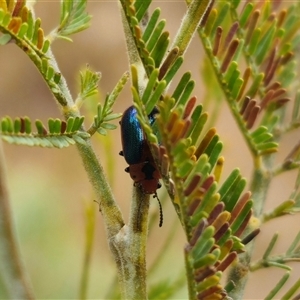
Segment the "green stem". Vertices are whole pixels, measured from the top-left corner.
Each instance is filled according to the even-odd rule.
[[[133,201],[132,199],[130,222],[129,220],[130,232],[129,238],[131,241],[130,248],[130,252],[131,258],[136,269],[136,275],[134,279],[134,288],[138,297],[132,297],[128,299],[147,299],[147,286],[146,253],[146,249],[148,233],[148,229],[149,209],[150,205],[149,201],[150,199],[150,195],[146,195],[138,188],[134,188]]]
[[[86,139],[84,143],[81,144],[77,143],[77,147],[85,168],[85,169],[96,194],[96,198],[99,204],[100,210],[103,216],[108,238],[109,240],[118,233],[124,224],[121,212],[115,200],[101,165],[92,147],[89,139]],[[35,65],[51,91],[60,107],[66,120],[70,117],[80,117],[80,113],[78,107],[76,106],[68,88],[66,81],[62,75],[58,83],[51,80],[47,80],[46,76],[43,72],[43,65],[40,53],[37,53],[35,48],[25,42],[20,38],[16,36],[15,38],[17,46],[18,46],[25,52]],[[50,48],[47,52],[47,63],[57,74],[61,74],[61,73]],[[11,259],[14,260],[16,272],[21,269],[21,265],[18,264],[16,247],[12,244]],[[3,223],[9,228],[4,227],[7,235],[11,231],[11,238],[13,237],[12,230],[9,226],[9,220]],[[115,258],[118,268],[123,268],[118,263],[120,260],[120,253],[113,252],[116,256]],[[3,200],[4,209],[8,212],[8,203]],[[14,289],[20,292],[24,289]],[[12,297],[15,298],[26,298],[24,297]],[[3,197],[8,196],[3,193]],[[27,298],[32,298],[32,296],[28,296]],[[85,131],[83,127],[81,131]],[[3,209],[1,212],[5,212]]]
[[[131,214],[129,223],[129,227],[125,225],[118,235],[110,240],[110,244],[114,252],[119,253],[118,258],[119,259],[118,263],[121,267],[118,269],[119,273],[119,280],[121,288],[122,299],[147,299],[147,285],[146,278],[147,280],[146,263],[146,249],[148,226],[149,200],[149,195],[145,195],[139,188],[134,188],[133,198],[131,205]]]
[[[84,144],[77,143],[77,147],[87,173],[96,194],[96,197],[99,203],[100,209],[104,218],[108,236],[109,237],[116,234],[124,224],[121,212],[115,200],[109,185],[102,166],[99,161],[92,147],[89,139],[88,138]],[[76,106],[68,88],[65,78],[62,75],[60,81],[57,85],[54,95],[57,101],[61,106],[63,114],[66,120],[70,117],[81,117],[78,107]],[[56,73],[61,73],[50,48],[46,54],[49,58],[48,62],[54,69]],[[49,87],[52,92],[52,86],[46,79],[41,70],[39,63],[40,63],[36,56],[30,56],[33,62],[38,68]],[[83,127],[82,131],[86,131]]]
[[[138,47],[128,20],[126,14],[126,10],[127,6],[131,6],[129,2],[123,0],[119,0],[119,7],[121,15],[121,18],[123,26],[125,39],[126,39],[127,51],[129,62],[130,65],[134,65],[137,67],[138,73],[137,80],[138,78],[138,86],[141,87],[140,93],[146,86],[145,78],[146,78],[151,74],[147,74],[147,68],[144,66],[140,56]]]
[[[102,167],[98,160],[96,155],[90,143],[87,140],[86,144],[77,144],[78,150],[83,162],[86,171],[96,194],[97,201],[99,202],[100,211],[102,214],[106,228],[108,237],[109,238],[113,236],[118,233],[121,228],[123,227],[124,223],[120,210],[116,203]]]
[[[229,90],[227,86],[224,82],[224,75],[220,73],[219,63],[217,59],[213,54],[211,44],[209,39],[206,35],[204,29],[198,29],[198,33],[204,47],[206,54],[210,61],[217,80],[224,94],[229,107],[232,114],[239,128],[252,155],[254,159],[255,164],[259,163],[259,158],[258,154],[259,154],[255,144],[252,139],[248,129],[247,130],[245,122],[243,119],[239,111],[239,109]]]
[[[212,0],[194,0],[188,7],[187,12],[182,21],[181,25],[179,29],[172,45],[169,49],[174,49],[175,47],[179,47],[179,55],[183,55],[187,49],[191,40],[199,25],[206,11],[210,4],[211,4]]]
[[[0,140],[0,225],[0,271],[9,299],[34,299],[33,291],[32,291],[27,274],[26,274],[24,266],[20,257],[20,253],[12,219],[9,195],[7,186],[6,177],[4,158],[2,146],[2,142]]]
[[[102,166],[99,161],[96,154],[91,145],[90,139],[86,139],[84,143],[77,143],[77,147],[89,179],[93,187],[99,207],[103,217],[108,239],[110,242],[120,231],[124,224],[121,212],[115,200],[109,185]],[[23,47],[22,43],[17,40],[17,44],[29,57],[37,67],[60,106],[63,114],[66,119],[70,117],[81,117],[78,107],[75,104],[67,85],[66,81],[62,75],[59,83],[53,87],[53,82],[48,82],[42,71],[41,59],[38,55],[34,53],[34,49]],[[122,261],[122,253],[115,251],[115,247],[112,246],[111,249],[115,259],[119,274],[121,274],[123,266],[120,262]],[[53,67],[54,71],[61,74],[55,59],[50,48],[47,53],[48,60],[48,64]],[[83,127],[81,131],[86,131]],[[130,259],[128,263],[130,265]]]
[[[187,245],[186,248],[184,250],[185,266],[187,279],[188,289],[189,299],[196,299],[197,294],[195,286],[194,271],[194,269],[189,259],[190,255],[189,256]]]

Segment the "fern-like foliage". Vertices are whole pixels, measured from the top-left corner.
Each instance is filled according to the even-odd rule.
[[[107,130],[113,130],[118,127],[110,122],[121,117],[121,113],[113,113],[112,108],[116,100],[126,83],[130,75],[126,72],[120,79],[111,93],[106,96],[103,106],[100,102],[97,107],[97,113],[94,118],[94,121],[90,127],[87,131],[91,136],[96,132],[97,132],[103,135],[107,135]],[[77,99],[76,103],[80,102],[86,98],[81,95],[85,94],[89,95],[94,94],[96,87],[96,83],[93,78],[97,75],[92,75],[88,69],[86,72],[81,74],[82,90],[80,94]],[[83,88],[83,86],[87,86],[87,89]],[[84,90],[88,90],[85,93]]]
[[[34,63],[43,76],[48,86],[54,95],[56,99],[62,106],[66,106],[70,99],[67,99],[66,94],[62,89],[61,80],[61,75],[57,68],[57,64],[52,64],[48,52],[52,40],[57,36],[69,39],[69,35],[82,30],[86,29],[89,25],[90,16],[85,12],[86,0],[74,1],[62,1],[61,11],[61,23],[59,29],[46,38],[43,30],[41,26],[41,22],[40,18],[34,19],[32,12],[26,5],[26,1],[17,0],[19,1],[2,1],[0,8],[0,30],[3,34],[0,40],[0,44],[4,44],[13,40],[29,57]]]
[[[149,76],[155,67],[159,66],[167,50],[169,43],[169,33],[163,30],[165,26],[165,20],[158,21],[160,14],[160,9],[156,9],[150,17],[144,30],[140,27],[140,23],[145,15],[148,6],[150,5],[151,1],[144,1],[143,5],[141,1],[136,1],[131,5],[125,1],[121,1],[124,11],[126,17],[137,49],[147,75]]]
[[[50,43],[56,36],[71,40],[69,36],[74,33],[78,32],[87,28],[91,17],[85,12],[86,4],[86,0],[78,1],[62,1],[61,6],[61,23],[59,28],[50,34],[49,39],[44,36],[44,32],[41,27],[41,19],[34,19],[31,11],[26,5],[26,1],[18,1],[15,3],[12,1],[8,1],[1,2],[0,11],[0,30],[3,34],[0,39],[0,44],[4,45],[12,40],[26,53],[36,65],[58,102],[64,107],[71,103],[71,99],[67,97],[61,74],[57,69],[56,64],[53,64],[48,54]],[[98,109],[98,113],[94,123],[91,127],[88,134],[92,134],[97,130],[102,134],[106,134],[106,129],[116,129],[115,125],[108,122],[120,117],[120,114],[113,114],[111,108],[113,104],[126,82],[127,75],[123,75],[113,92],[109,95],[105,101],[104,108],[99,104]],[[76,100],[76,108],[79,109],[83,101],[97,93],[98,83],[100,79],[100,74],[92,71],[87,68],[81,75],[81,90]],[[2,137],[10,142],[26,144],[25,139],[20,137],[9,137]],[[55,138],[50,138],[54,141],[53,143],[39,142],[35,138],[31,145],[42,146],[47,144],[48,147],[55,146]],[[61,147],[65,138],[65,145],[73,143],[70,138],[65,136],[60,138],[62,142],[61,144],[57,143],[56,147]],[[69,112],[66,113],[67,122],[73,122],[69,118]],[[74,115],[73,118],[78,119]],[[18,134],[23,132],[15,132]],[[3,133],[7,131],[2,130]],[[12,132],[7,133],[12,134]],[[58,134],[58,132],[53,133]]]
[[[0,26],[1,30],[6,36],[10,36],[10,39],[14,39],[19,45],[25,49],[27,46],[27,51],[34,50],[39,57],[44,57],[44,55],[47,51],[50,45],[49,41],[45,39],[43,30],[41,27],[41,20],[39,19],[34,20],[32,13],[25,5],[25,2],[19,1],[13,6],[8,6],[2,0],[2,5],[0,8]]]
[[[245,4],[240,15],[237,11],[240,1],[223,1],[216,3],[202,24],[199,35],[202,40],[219,82],[222,87],[232,111],[254,156],[264,155],[276,151],[278,146],[274,140],[272,132],[280,118],[276,110],[290,101],[287,90],[295,75],[295,65],[294,54],[299,36],[296,35],[297,22],[292,22],[297,15],[297,6],[292,6],[289,11],[284,10],[276,11],[276,5],[266,1],[257,3],[250,1]],[[263,115],[261,122],[254,130],[250,131],[254,126],[256,120],[259,114]],[[247,64],[244,70],[240,69],[242,59],[246,60]]]
[[[264,267],[268,267],[273,266],[281,268],[287,270],[292,270],[292,268],[286,265],[286,262],[295,261],[299,261],[300,257],[300,253],[299,249],[300,243],[300,233],[297,235],[285,253],[280,255],[271,255],[271,253],[278,239],[278,233],[273,236],[271,241],[269,245],[264,253],[262,257],[262,259],[251,265],[251,269],[254,270]]]
[[[13,120],[9,117],[5,117],[1,119],[1,138],[9,143],[18,145],[37,146],[51,148],[55,147],[58,148],[62,148],[67,147],[76,143],[85,143],[85,139],[90,135],[80,131],[84,118],[69,118],[67,122],[59,119],[48,119],[48,128],[39,120],[35,120],[36,132],[32,132],[32,122],[28,117],[18,118]]]
[[[71,41],[69,36],[73,34],[84,30],[90,26],[91,16],[86,12],[86,8],[87,0],[65,0],[61,2],[61,9],[60,26],[55,30],[55,34],[57,37],[65,39]]]
[[[188,1],[189,7],[178,34],[170,47],[170,33],[164,30],[166,22],[160,19],[160,9],[155,9],[150,16],[147,11],[151,1],[130,1],[120,0],[123,15],[134,50],[128,52],[137,60],[131,67],[133,101],[138,113],[138,118],[148,141],[156,164],[186,235],[186,244],[184,250],[189,293],[190,299],[224,299],[235,286],[232,282],[224,287],[221,283],[223,272],[237,261],[240,253],[246,251],[245,246],[259,233],[259,229],[250,227],[253,211],[253,203],[250,192],[244,192],[246,181],[235,168],[220,187],[219,183],[224,162],[222,155],[223,146],[216,128],[206,128],[208,116],[192,94],[195,83],[189,72],[184,73],[174,89],[170,91],[170,84],[182,64],[184,52],[193,34],[197,30],[213,69],[234,116],[255,159],[265,156],[278,150],[277,139],[284,130],[280,128],[281,114],[280,108],[290,101],[288,93],[295,71],[294,53],[300,39],[295,30],[298,5],[292,6],[289,11],[281,10],[269,1],[248,1],[240,8],[241,1]],[[34,146],[63,148],[76,143],[82,144],[96,132],[104,135],[117,126],[110,122],[120,117],[112,109],[116,99],[129,77],[127,73],[123,75],[112,92],[106,96],[103,104],[99,103],[93,122],[86,132],[83,127],[83,117],[75,117],[84,101],[97,93],[100,74],[87,69],[81,73],[81,88],[75,103],[71,98],[57,66],[51,58],[50,43],[55,37],[69,39],[70,35],[89,27],[90,16],[85,12],[86,0],[62,1],[60,27],[45,38],[40,19],[35,19],[24,1],[0,1],[0,44],[4,45],[13,40],[33,60],[61,107],[67,121],[50,118],[46,127],[40,120],[35,121],[36,132],[32,131],[31,121],[27,117],[13,119],[6,117],[1,120],[1,137],[10,143]],[[297,211],[300,202],[298,178],[292,197],[276,209],[276,216]],[[282,168],[290,168],[299,166],[300,143],[291,151]],[[297,92],[291,123],[286,131],[300,126],[300,93]],[[286,259],[298,259],[299,235],[287,252]],[[159,113],[154,126],[150,126],[148,118],[154,107],[158,107]],[[269,256],[273,247],[269,247],[262,260],[274,265],[274,258]],[[146,76],[140,76],[140,61]],[[265,220],[274,216],[265,214]],[[284,260],[279,267],[285,267]],[[203,7],[208,8],[204,15]],[[88,165],[87,170],[94,170]]]
[[[189,101],[186,107],[182,105],[176,106],[176,99],[168,98],[159,104],[160,114],[158,121],[161,131],[164,148],[164,154],[169,158],[171,177],[176,188],[174,195],[174,205],[179,208],[181,218],[187,237],[188,244],[185,249],[186,257],[186,264],[190,281],[190,298],[198,297],[202,299],[214,297],[218,294],[224,296],[226,293],[220,284],[222,273],[237,257],[237,253],[243,250],[243,244],[239,238],[245,229],[252,215],[250,193],[242,194],[246,183],[238,170],[233,171],[220,189],[214,177],[214,172],[218,173],[222,160],[220,156],[222,145],[213,127],[200,139],[206,117],[202,112],[202,108],[198,105],[193,111]]]
[[[2,5],[2,10],[0,7],[0,30],[7,38],[8,36],[7,42],[13,40],[30,58],[32,60],[43,76],[47,84],[57,99],[62,105],[66,105],[67,101],[60,89],[61,74],[57,71],[55,66],[50,64],[49,59],[46,54],[49,49],[50,41],[45,38],[43,29],[41,27],[41,19],[34,19],[32,12],[25,6],[25,2],[19,1],[13,4],[12,0],[9,6]]]
[[[203,299],[216,296],[225,296],[226,292],[220,283],[223,271],[237,258],[237,254],[243,250],[243,244],[240,238],[252,215],[250,193],[242,194],[245,184],[245,180],[241,178],[239,171],[235,170],[219,190],[214,174],[218,177],[224,159],[220,156],[222,145],[214,127],[203,133],[208,114],[202,112],[201,104],[195,107],[196,97],[190,97],[194,86],[190,73],[184,74],[171,97],[162,96],[163,92],[167,85],[165,80],[159,80],[160,69],[154,69],[150,75],[148,83],[143,93],[140,97],[136,85],[132,88],[135,103],[139,113],[139,117],[149,141],[152,145],[157,163],[160,167],[161,173],[187,236],[186,257],[186,264],[189,282],[189,290],[191,298],[199,297]],[[157,102],[160,113],[157,121],[159,129],[161,146],[158,148],[153,146],[159,142],[147,120],[147,116]],[[136,69],[132,67],[133,83],[138,82]],[[257,232],[251,234],[253,238]],[[170,73],[174,76],[176,72]]]
[[[246,182],[241,176],[239,170],[234,170],[223,185],[219,189],[214,174],[219,178],[224,158],[220,157],[222,145],[214,127],[210,129],[203,135],[204,126],[207,119],[207,114],[202,112],[202,105],[195,107],[196,97],[187,98],[193,90],[189,86],[193,85],[189,73],[184,74],[173,94],[177,99],[167,96],[157,102],[160,113],[157,120],[160,134],[160,147],[155,146],[157,139],[151,128],[147,123],[147,111],[152,109],[152,99],[160,86],[164,86],[163,81],[156,84],[157,89],[152,89],[152,93],[149,92],[153,77],[157,77],[158,71],[154,70],[150,77],[148,84],[143,95],[140,99],[136,91],[133,87],[134,100],[140,114],[140,120],[151,144],[154,148],[154,155],[160,168],[162,177],[168,190],[187,236],[186,261],[190,285],[190,297],[212,297],[218,294],[223,295],[227,294],[220,284],[221,274],[237,257],[238,253],[244,250],[243,243],[240,238],[248,224],[252,214],[252,202],[249,191],[242,195]],[[259,232],[255,230],[249,236],[253,237]],[[155,96],[157,100],[162,97],[161,92]],[[148,94],[147,100],[143,104],[144,94]]]
[[[138,111],[138,117],[152,149],[154,157],[164,182],[187,237],[187,244],[185,248],[185,256],[190,298],[209,299],[216,297],[222,298],[226,296],[227,292],[220,282],[223,271],[237,259],[238,253],[244,251],[244,246],[241,236],[248,224],[252,215],[252,207],[251,192],[243,193],[246,183],[238,169],[234,170],[222,186],[218,187],[217,181],[220,177],[224,159],[221,155],[223,145],[218,136],[215,128],[211,128],[205,132],[204,128],[208,116],[202,109],[202,105],[196,105],[196,97],[191,96],[195,84],[189,72],[184,74],[170,96],[166,96],[166,88],[176,74],[182,62],[182,57],[178,55],[180,50],[176,47],[170,50],[168,55],[164,54],[165,60],[157,59],[155,47],[162,47],[164,53],[170,43],[163,36],[164,21],[158,21],[159,15],[159,10],[154,10],[143,32],[141,23],[144,16],[139,13],[139,20],[135,16],[135,7],[125,10],[133,32],[136,37],[135,41],[149,79],[142,93],[140,93],[138,71],[135,66],[131,66],[133,100]],[[158,135],[154,127],[149,125],[148,116],[156,104],[159,110],[157,121]],[[259,231],[254,230],[245,238],[244,243],[249,242]],[[164,41],[166,48],[161,46],[158,41]]]
[[[151,1],[146,1],[141,5],[139,0],[131,3],[121,0],[123,10],[133,41],[146,74],[148,78],[149,78],[155,68],[159,69],[159,79],[165,79],[167,86],[172,78],[183,62],[182,56],[188,45],[193,35],[194,31],[199,24],[205,8],[211,0],[195,1],[193,3],[189,8],[182,22],[186,27],[179,31],[181,33],[171,47],[171,49],[168,49],[170,42],[169,32],[164,30],[166,22],[165,20],[159,20],[160,14],[160,9],[158,8],[154,10],[150,17],[148,15],[147,8]]]
[[[77,98],[76,100],[76,104],[80,107],[83,101],[92,96],[98,93],[98,84],[102,75],[98,72],[94,72],[90,70],[88,66],[87,67],[84,71],[80,72],[80,89],[81,87],[80,93]]]

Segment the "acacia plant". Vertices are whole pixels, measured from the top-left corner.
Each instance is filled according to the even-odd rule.
[[[87,68],[80,73],[80,91],[74,100],[70,94],[66,80],[59,68],[51,47],[57,38],[71,40],[72,34],[88,29],[92,17],[86,11],[86,0],[61,0],[60,24],[47,36],[43,29],[41,19],[35,16],[32,5],[23,0],[0,0],[0,40],[1,48],[13,42],[34,64],[53,95],[62,114],[62,119],[49,118],[48,124],[18,116],[1,116],[1,139],[11,144],[53,148],[76,147],[94,191],[106,231],[108,244],[115,263],[120,293],[113,287],[108,298],[137,299],[171,299],[183,282],[162,281],[157,285],[147,287],[146,248],[149,218],[149,194],[145,194],[138,183],[133,187],[129,222],[125,223],[120,209],[106,178],[102,158],[97,156],[91,142],[96,134],[109,135],[109,131],[118,128],[115,121],[122,115],[113,111],[115,102],[126,83],[131,85],[132,101],[163,185],[178,217],[178,222],[185,234],[186,242],[178,251],[183,253],[189,299],[243,299],[249,273],[261,268],[274,267],[285,270],[282,280],[274,283],[274,289],[265,292],[265,299],[273,299],[280,290],[283,299],[300,299],[295,295],[300,285],[300,279],[287,289],[284,285],[293,269],[286,263],[300,259],[300,234],[295,234],[294,240],[284,254],[276,255],[272,252],[278,236],[276,232],[258,262],[252,259],[254,245],[261,226],[275,218],[298,212],[300,207],[300,141],[296,140],[290,146],[290,154],[276,166],[275,161],[282,137],[291,131],[298,130],[300,123],[300,101],[298,56],[300,40],[300,3],[266,0],[254,1],[226,0],[222,1],[204,0],[186,1],[186,13],[174,37],[165,29],[166,21],[160,18],[161,9],[152,0],[134,1],[118,0],[128,52],[128,69],[102,103],[98,104],[92,124],[87,123],[81,109],[89,98],[97,93],[100,74]],[[187,50],[192,38],[200,40],[205,53],[205,71],[203,75],[206,89],[213,99],[215,94],[226,102],[251,154],[254,169],[247,192],[246,181],[237,167],[226,179],[221,177],[224,161],[222,154],[223,143],[208,115],[193,93],[195,82],[188,71],[179,76]],[[9,200],[3,165],[5,157],[1,156],[0,189],[0,229],[1,277],[8,297],[12,299],[35,299],[26,271],[22,266],[10,215]],[[289,199],[283,199],[271,212],[265,213],[265,200],[273,178],[294,169],[299,171]],[[158,110],[154,124],[150,126],[148,116],[156,106]],[[80,299],[85,297],[86,277],[82,276]]]

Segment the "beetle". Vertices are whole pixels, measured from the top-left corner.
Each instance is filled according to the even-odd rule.
[[[138,187],[146,194],[154,194],[154,197],[158,199],[160,210],[160,221],[159,226],[162,226],[162,211],[161,204],[157,196],[157,189],[161,187],[159,180],[161,177],[155,163],[148,143],[140,123],[137,118],[137,111],[134,106],[130,106],[123,114],[120,122],[121,128],[122,151],[118,153],[124,157],[129,166],[124,170],[129,173],[134,182],[134,185]],[[150,125],[152,125],[155,121],[155,116],[158,112],[157,108],[154,108],[148,116]]]
[[[120,153],[125,159],[129,166],[124,170],[128,172],[135,183],[135,185],[140,187],[145,194],[156,194],[156,190],[161,186],[159,182],[160,176],[156,166],[143,130],[137,118],[137,111],[134,106],[130,106],[124,113],[120,122],[121,128],[122,151]],[[159,112],[155,107],[148,117],[150,125],[154,124],[156,114]]]

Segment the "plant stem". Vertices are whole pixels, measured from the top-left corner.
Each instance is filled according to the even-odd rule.
[[[203,44],[206,54],[210,61],[217,80],[224,94],[229,107],[232,114],[234,118],[237,123],[239,129],[243,136],[248,147],[252,154],[253,158],[259,160],[258,151],[256,146],[252,139],[248,129],[247,130],[245,122],[243,119],[239,111],[239,109],[234,100],[229,90],[224,82],[224,75],[220,72],[218,59],[213,55],[212,50],[211,44],[209,39],[206,35],[204,30],[201,28],[198,29],[198,34]]]
[[[193,269],[191,265],[191,263],[189,259],[188,250],[187,245],[184,251],[185,265],[187,280],[188,289],[189,299],[196,299],[197,294],[194,282],[193,273]]]
[[[99,203],[100,209],[104,218],[108,236],[109,237],[116,234],[121,229],[124,224],[121,212],[115,200],[109,185],[102,166],[99,161],[92,147],[89,139],[85,139],[85,143],[77,143],[77,147],[87,173],[96,194],[96,197]],[[66,120],[70,117],[81,117],[78,106],[77,108],[68,88],[65,78],[62,75],[60,81],[57,85],[58,90],[54,93],[52,90],[51,85],[47,80],[41,70],[39,63],[35,56],[30,56],[30,57],[41,73],[61,108],[62,113]],[[47,53],[49,65],[53,67],[54,71],[61,74],[60,70],[50,48]],[[82,126],[82,131],[86,131],[85,130]]]
[[[90,139],[88,138],[77,144],[77,147],[86,171],[92,185],[94,189],[99,206],[104,219],[104,222],[109,242],[120,231],[124,224],[121,212],[115,200],[102,167],[91,145]],[[23,293],[23,296],[11,297],[15,299],[28,298],[32,298],[28,288],[23,288],[26,284],[25,276],[21,271],[22,268],[18,258],[18,253],[11,225],[7,191],[6,191],[4,183],[1,187],[1,203],[2,207],[0,220],[4,223],[2,235],[8,237],[3,239],[7,244],[3,243],[3,249],[5,257],[4,262],[9,256],[11,267],[7,271],[12,273],[11,276],[6,276],[12,284],[15,281],[9,279],[16,277],[21,288],[14,287],[14,293]],[[24,43],[20,37],[15,37],[16,44],[23,50],[32,61],[41,74],[60,107],[62,113],[66,120],[70,117],[81,117],[78,106],[75,103],[71,95],[66,81],[64,77],[60,75],[58,82],[48,78],[43,69],[43,61],[39,52],[30,43]],[[62,75],[50,48],[46,53],[47,59],[47,67],[52,68],[56,74]],[[118,269],[122,267],[118,264],[121,260],[122,253],[113,252]],[[82,126],[81,131],[87,132]],[[3,171],[0,176],[3,177],[4,173]],[[24,283],[21,286],[20,282]]]
[[[188,5],[188,9],[186,14],[183,19],[181,25],[179,29],[172,45],[169,49],[174,49],[175,47],[179,47],[179,55],[183,55],[187,49],[191,40],[199,25],[207,9],[213,0],[194,0]]]
[[[84,144],[77,144],[78,149],[84,165],[86,171],[96,194],[96,197],[99,203],[99,207],[103,217],[108,237],[109,239],[120,231],[119,230],[123,227],[124,223],[120,210],[116,203],[102,167],[98,160],[96,155],[89,141]]]
[[[10,299],[35,299],[29,281],[29,279],[26,273],[20,257],[20,253],[12,219],[9,196],[6,179],[6,175],[4,161],[4,156],[2,146],[2,141],[0,141],[0,225],[0,262],[1,274],[6,274],[3,277],[3,281]]]
[[[133,264],[136,269],[136,273],[134,287],[137,293],[135,297],[129,298],[130,299],[147,299],[147,286],[146,253],[146,249],[148,233],[149,206],[150,195],[143,194],[139,188],[134,188],[133,198],[131,208],[131,214],[129,224],[130,229],[129,240],[131,241],[130,246],[130,250],[129,254],[133,263]]]
[[[146,267],[146,247],[148,227],[149,195],[144,195],[139,188],[134,188],[129,226],[124,226],[118,235],[110,240],[110,245],[114,252],[118,254],[119,261],[117,261],[120,286],[121,286],[122,299],[147,299],[147,285],[146,280],[147,276]]]
[[[95,152],[91,145],[90,139],[88,138],[81,143],[77,143],[76,145],[82,160],[89,179],[95,192],[96,198],[99,204],[99,209],[103,217],[109,243],[115,259],[119,273],[122,268],[122,252],[116,251],[111,242],[116,235],[118,235],[124,224],[123,218],[120,210],[115,200],[102,166],[99,161]],[[68,88],[65,78],[62,75],[60,81],[57,85],[58,91],[53,92],[51,85],[47,80],[41,70],[40,64],[36,56],[32,55],[30,57],[41,73],[61,108],[62,113],[67,120],[70,117],[81,117],[78,106],[76,106]],[[50,48],[47,53],[48,58],[49,56],[48,62],[57,73],[61,73]],[[82,131],[86,132],[84,128],[82,126]]]

